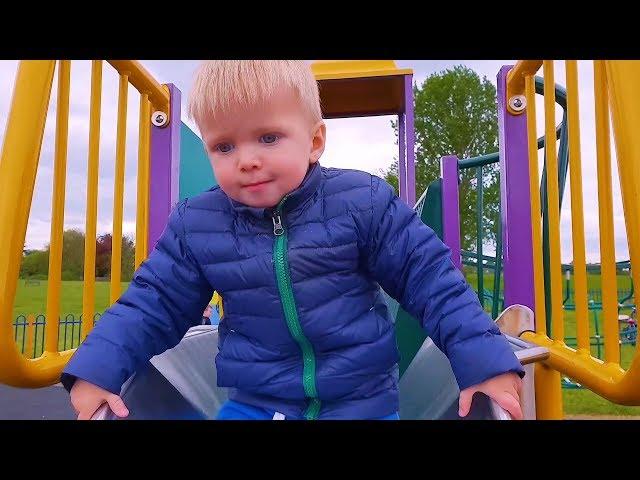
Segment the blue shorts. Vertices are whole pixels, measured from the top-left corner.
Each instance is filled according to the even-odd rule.
[[[276,415],[276,412],[242,403],[231,400],[227,400],[222,406],[215,420],[265,420],[286,419],[280,414]],[[397,412],[384,417],[373,419],[374,420],[399,420],[399,416]]]

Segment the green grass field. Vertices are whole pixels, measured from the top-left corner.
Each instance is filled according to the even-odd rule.
[[[631,415],[636,416],[640,415],[640,407],[628,407],[615,404],[585,389],[563,389],[564,415],[592,415],[596,416],[607,415]],[[575,311],[564,310],[565,339],[576,338],[576,322]],[[632,344],[621,345],[620,358],[620,363],[623,368],[628,368],[634,355],[635,348]],[[591,336],[595,335],[595,319],[597,314],[599,334],[603,333],[603,320],[601,311],[590,311],[589,323]],[[587,290],[597,294],[595,300],[599,301],[600,275],[588,274],[587,279]],[[631,287],[630,277],[620,274],[617,278],[617,287],[619,292],[628,292]],[[471,286],[477,290],[477,275],[476,270],[466,266],[466,277]],[[483,280],[485,291],[493,291],[494,273],[486,271]],[[598,347],[592,344],[591,350],[592,356],[598,356]],[[489,313],[491,309],[491,300],[485,300],[485,308]],[[569,283],[570,293],[573,289],[573,276]],[[604,357],[604,347],[602,345],[599,356]],[[574,300],[572,295],[566,304],[572,304]],[[565,290],[565,281],[563,276],[563,295]],[[571,345],[572,341],[568,339],[567,343]]]
[[[586,390],[580,389],[563,389],[564,409],[566,415],[640,415],[640,407],[627,407],[614,404]],[[40,281],[38,285],[25,285],[25,280],[19,280],[13,312],[14,319],[20,316],[43,314],[46,309],[47,281]],[[70,314],[77,322],[82,311],[82,281],[64,281],[61,292],[61,318],[71,320]],[[76,347],[79,341],[79,323],[61,325],[59,345],[60,350]],[[109,302],[109,282],[96,282],[96,312],[102,313],[107,307]],[[565,311],[565,337],[575,337],[576,324],[574,311]],[[621,345],[621,366],[626,369],[630,364],[636,349],[632,345]],[[35,336],[35,355],[40,355],[43,338],[43,328],[39,326]],[[599,275],[588,275],[588,290],[599,290],[600,282]],[[618,276],[618,288],[621,292],[630,289],[630,279],[625,276]],[[493,273],[486,273],[484,277],[484,290],[493,290]],[[473,288],[477,288],[477,275],[474,271],[467,273],[467,279]],[[24,327],[17,327],[16,340],[20,348],[23,342]],[[592,336],[595,331],[595,315],[593,310],[590,314],[590,330]],[[597,312],[599,321],[599,332],[603,329],[601,312]],[[592,354],[597,357],[598,351],[596,346],[592,346]],[[490,301],[486,301],[485,307],[488,312],[491,308]],[[129,284],[122,282],[122,292]],[[43,321],[41,316],[39,322]]]

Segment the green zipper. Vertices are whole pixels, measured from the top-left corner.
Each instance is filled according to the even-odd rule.
[[[281,214],[284,203],[288,197],[286,195],[280,202],[273,213],[272,217],[274,228],[275,241],[273,255],[279,291],[288,328],[291,334],[301,348],[303,357],[303,384],[305,395],[311,399],[304,416],[309,420],[317,419],[321,404],[317,394],[315,378],[316,363],[312,347],[308,339],[304,336],[299,321],[292,289],[287,256],[287,246],[288,240],[286,228],[282,225]]]

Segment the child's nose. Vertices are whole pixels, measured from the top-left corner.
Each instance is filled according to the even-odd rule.
[[[250,150],[246,150],[239,153],[238,167],[242,170],[249,170],[261,167],[261,162],[259,156],[254,151]]]

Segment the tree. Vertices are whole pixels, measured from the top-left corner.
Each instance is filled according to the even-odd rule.
[[[429,184],[440,176],[440,158],[446,155],[457,155],[459,160],[494,152],[498,149],[498,132],[495,88],[492,83],[465,66],[459,65],[428,77],[420,87],[414,86],[416,150],[416,192],[419,197]],[[476,240],[476,169],[461,170],[460,199],[461,233],[462,249],[475,250]],[[499,211],[499,173],[498,164],[483,167],[484,241],[494,240]],[[386,180],[398,190],[398,165],[397,158],[385,174]],[[397,137],[397,122],[391,122]]]
[[[122,243],[121,273],[121,280],[127,282],[131,281],[133,276],[135,264],[135,245],[132,239],[127,236],[123,236]]]
[[[102,234],[104,235],[99,235],[96,241],[96,277],[108,277],[110,273],[112,242],[112,234]]]
[[[61,275],[63,280],[84,280],[84,252],[85,236],[82,231],[71,229],[63,232],[62,270]],[[43,250],[24,250],[20,271],[20,278],[35,278],[46,279],[48,275],[50,246],[48,243]],[[96,277],[110,277],[111,269],[112,236],[111,233],[98,236],[96,240]],[[121,281],[131,281],[134,272],[135,254],[135,244],[129,236],[123,236],[122,244]]]
[[[109,233],[98,236],[96,243],[96,277],[110,277],[111,273],[112,243],[112,235]],[[131,281],[134,272],[135,260],[135,245],[132,239],[127,236],[123,236],[122,242],[121,269],[121,281]]]
[[[48,250],[29,250],[30,252],[23,256],[20,271],[20,278],[35,278],[46,279],[48,274],[49,253]]]
[[[85,236],[82,231],[72,229],[64,231],[63,236],[62,269],[62,280],[82,280],[84,271],[84,252]]]
[[[63,231],[63,237],[61,273],[62,280],[82,280],[83,276],[84,260],[84,233],[78,230],[71,229]],[[43,250],[26,250],[22,260],[20,274],[21,278],[37,277],[42,279],[47,278],[49,265],[50,246],[48,243]]]

